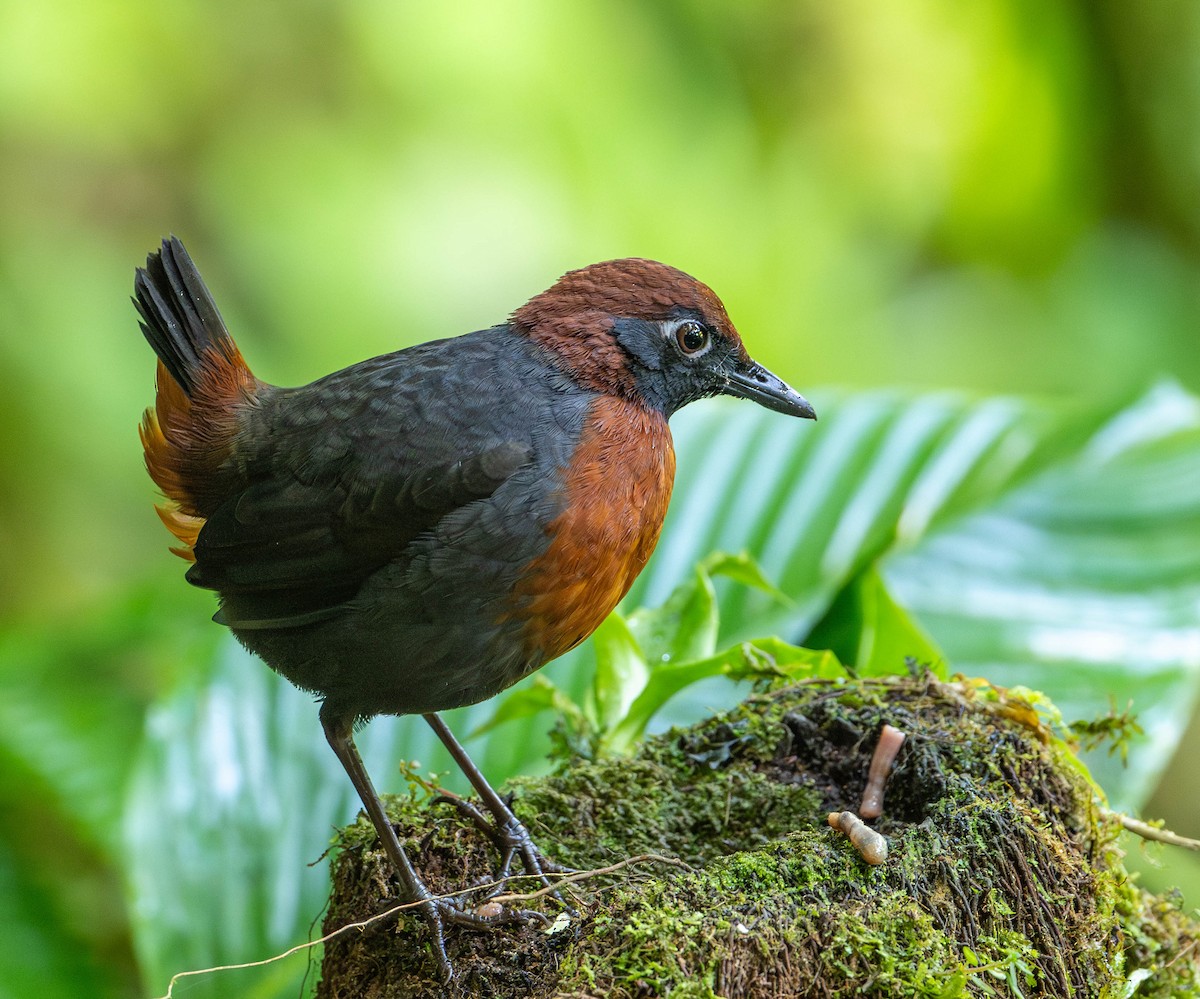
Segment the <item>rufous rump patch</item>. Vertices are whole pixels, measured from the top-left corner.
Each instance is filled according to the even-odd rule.
[[[193,560],[192,548],[208,514],[221,499],[221,485],[216,472],[228,457],[236,430],[239,410],[260,386],[234,346],[223,350],[210,349],[201,360],[193,393],[190,397],[174,380],[160,360],[156,369],[156,404],[145,412],[139,428],[148,473],[170,502],[156,507],[161,519],[184,547],[170,549],[184,559]]]

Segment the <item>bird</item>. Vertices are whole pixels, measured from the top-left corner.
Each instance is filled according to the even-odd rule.
[[[674,267],[641,257],[610,260],[571,270],[496,326],[366,359],[300,387],[277,387],[252,374],[182,241],[170,235],[135,273],[133,300],[144,336],[157,356],[155,399],[138,426],[147,470],[165,499],[155,509],[178,543],[170,550],[191,563],[185,579],[218,595],[216,620],[268,666],[317,699],[325,737],[347,773],[407,896],[426,918],[442,973],[452,979],[445,925],[491,926],[497,922],[429,892],[390,823],[353,740],[356,727],[376,716],[420,714],[433,728],[490,812],[505,875],[514,856],[541,878],[553,870],[507,802],[489,784],[437,713],[490,698],[584,641],[620,602],[656,547],[672,491],[676,460],[667,419],[689,402],[720,395],[745,398],[783,415],[816,419],[806,399],[751,358],[719,298],[704,284]]]

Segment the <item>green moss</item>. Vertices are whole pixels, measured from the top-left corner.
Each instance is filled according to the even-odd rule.
[[[1134,887],[1121,867],[1112,826],[1097,808],[1097,792],[1067,746],[1050,731],[1028,701],[976,684],[893,678],[855,683],[815,682],[749,701],[731,713],[648,742],[633,760],[578,763],[551,778],[515,782],[516,806],[546,854],[585,871],[648,852],[682,859],[687,867],[648,862],[576,883],[568,890],[579,913],[564,932],[548,934],[532,926],[488,934],[452,932],[449,943],[466,994],[633,997],[876,996],[1120,996],[1134,973],[1142,996],[1190,995],[1200,989],[1195,921]],[[444,994],[422,945],[425,927],[413,921],[329,947],[321,996],[419,996]],[[474,830],[444,809],[429,814],[413,799],[400,799],[397,815],[434,890],[451,889],[487,876],[495,857]],[[825,819],[830,810],[857,809],[871,752],[884,721],[910,734],[888,785],[885,815],[875,824],[891,841],[888,863],[871,868]],[[326,931],[375,910],[390,890],[388,872],[360,825],[345,840]]]
[[[670,854],[692,864],[702,864],[735,850],[749,850],[778,838],[814,816],[821,797],[803,784],[782,784],[748,767],[724,771],[696,765],[680,752],[669,758],[581,764],[564,777],[540,781],[514,781],[534,838],[555,843],[555,857],[572,867],[593,866],[639,853]]]

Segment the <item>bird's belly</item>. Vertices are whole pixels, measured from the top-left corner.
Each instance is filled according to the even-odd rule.
[[[563,475],[565,505],[549,527],[550,546],[529,565],[514,589],[514,611],[505,617],[520,619],[525,656],[535,668],[561,655],[588,637],[618,604],[648,560],[658,540],[672,490],[675,461],[670,433],[664,415],[611,396],[601,396],[594,402],[585,421],[581,438]]]

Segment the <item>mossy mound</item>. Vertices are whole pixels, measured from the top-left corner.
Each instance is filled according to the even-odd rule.
[[[1029,702],[985,685],[921,677],[845,682],[815,681],[749,700],[728,714],[646,742],[635,759],[576,763],[554,777],[514,782],[515,806],[547,856],[585,872],[643,854],[679,859],[685,866],[648,860],[571,884],[566,892],[579,913],[548,931],[537,924],[488,932],[448,930],[447,941],[462,996],[654,997],[923,996],[1166,997],[1200,995],[1200,924],[1132,884],[1120,864],[1116,825],[1098,808],[1096,791],[1070,749],[1049,731]],[[373,999],[454,995],[440,980],[423,922],[407,914],[337,937],[327,945],[319,997]],[[389,803],[433,891],[451,891],[488,878],[496,856],[481,834],[449,808],[402,797]],[[396,886],[364,820],[347,831],[336,867],[326,933],[397,904]],[[884,816],[874,825],[889,838],[890,858],[871,868],[825,819],[831,810],[857,810],[877,735],[885,722],[909,734],[889,781]],[[544,896],[530,903],[555,920],[563,906]]]

